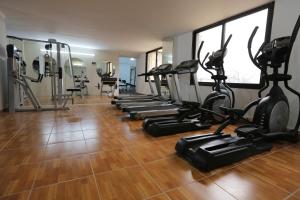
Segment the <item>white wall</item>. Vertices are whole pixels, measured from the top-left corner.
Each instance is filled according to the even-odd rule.
[[[180,64],[182,61],[189,60],[192,58],[192,32],[188,32],[174,37],[173,50],[173,64],[176,65]]]
[[[275,38],[283,36],[291,35],[292,30],[300,13],[300,0],[275,0],[275,7],[273,21],[272,34],[272,38]],[[290,60],[289,74],[293,75],[293,79],[289,83],[290,86],[300,92],[300,84],[299,86],[300,78],[300,34],[298,34],[298,37],[294,45]],[[290,121],[289,125],[290,127],[294,126],[295,122],[298,117],[298,101],[297,97],[291,94],[291,92],[285,90],[285,94],[286,94],[289,100],[291,113],[290,116]]]
[[[137,76],[136,81],[136,92],[142,94],[150,94],[150,88],[147,82],[145,82],[145,77],[143,76]],[[136,74],[138,75],[144,73],[145,73],[145,67],[146,57],[145,53],[141,53],[143,54],[140,54],[137,60],[136,70]]]
[[[0,10],[0,75],[0,110],[3,110],[5,102],[5,96],[4,94],[5,86],[6,80],[5,82],[6,70],[6,44],[7,46],[6,36],[5,17]]]

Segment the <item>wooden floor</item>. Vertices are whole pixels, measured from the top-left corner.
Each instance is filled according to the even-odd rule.
[[[137,200],[141,199],[162,200],[198,200],[203,199],[212,200],[235,199],[246,200],[267,199],[274,200],[279,199],[300,200],[300,144],[277,143],[272,151],[246,160],[237,164],[213,171],[209,173],[204,173],[194,168],[186,162],[175,155],[174,145],[180,137],[202,132],[187,133],[160,138],[152,138],[143,132],[140,121],[129,121],[124,114],[111,105],[108,98],[91,98],[91,105],[74,105],[70,111],[30,113],[17,113],[13,114],[1,113],[0,122],[0,199],[37,200]],[[230,131],[235,127],[229,127],[226,131]]]

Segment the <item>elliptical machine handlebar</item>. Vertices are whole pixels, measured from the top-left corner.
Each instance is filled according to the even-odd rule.
[[[209,51],[205,56],[204,59],[201,61],[200,57],[201,51],[203,47],[204,43],[204,41],[202,41],[198,49],[197,54],[197,60],[199,64],[205,71],[209,73],[214,81],[213,90],[215,90],[215,88],[220,80],[216,79],[217,75],[216,77],[213,72],[208,69],[212,69],[216,70],[218,75],[223,75],[224,78],[225,71],[223,65],[223,61],[227,48],[228,45],[232,37],[232,34],[230,34],[226,41],[220,50],[219,50],[211,55],[210,55]],[[218,61],[215,61],[220,63],[220,67],[214,68],[208,66],[204,64],[208,57],[216,60]],[[235,96],[233,91],[226,83],[226,78],[221,80],[223,80],[223,85],[230,91],[232,98],[232,107],[234,107],[235,103]],[[214,55],[216,55],[219,57],[214,57]],[[221,57],[221,62],[220,60]]]
[[[262,43],[262,44],[255,55],[256,56],[253,56],[252,51],[252,46],[253,40],[259,28],[257,25],[253,30],[250,37],[248,41],[248,53],[251,60],[255,66],[259,68],[259,69],[263,71],[262,67],[259,64],[256,60],[263,47],[265,44],[265,42]]]
[[[260,89],[258,93],[258,97],[261,98],[262,96],[262,92],[268,88],[270,84],[269,81],[264,78],[267,74],[266,68],[265,67],[261,67],[259,63],[257,62],[257,58],[261,52],[266,43],[265,41],[262,43],[260,47],[257,51],[255,55],[256,56],[253,56],[252,51],[252,46],[253,40],[259,28],[257,25],[253,30],[248,41],[248,45],[247,46],[249,57],[252,62],[257,68],[261,70],[262,74],[262,79],[264,86]]]
[[[222,48],[223,52],[225,51],[232,37],[232,34],[230,34],[223,46]]]
[[[155,74],[152,72],[148,72],[146,73],[139,74],[136,76],[140,77],[143,76],[147,77]]]
[[[217,72],[220,71],[222,75],[223,74],[224,74],[223,60],[225,56],[227,48],[228,45],[232,37],[232,34],[230,34],[226,41],[223,45],[221,49],[215,52],[213,52],[210,56],[207,53],[204,59],[201,63],[203,65],[202,67],[207,69],[213,69],[217,71]],[[203,43],[204,42],[202,42],[199,49],[198,54],[198,58],[200,61],[200,50],[202,49]],[[204,67],[204,62],[207,58],[209,56],[209,60],[206,64],[205,63],[206,67]],[[214,66],[215,68],[212,67]]]
[[[202,62],[202,65],[204,65],[204,63],[209,56],[211,54],[208,52]]]
[[[147,76],[147,74],[145,73],[143,73],[141,74],[136,75],[140,77],[143,76]]]
[[[208,68],[204,66],[204,63],[210,54],[209,52],[208,52],[202,62],[201,62],[200,58],[200,54],[204,44],[204,41],[202,41],[199,48],[197,52],[197,59],[200,66],[207,72],[213,76],[214,74],[209,70],[208,69]]]

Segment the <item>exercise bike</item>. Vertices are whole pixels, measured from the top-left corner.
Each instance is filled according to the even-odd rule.
[[[300,123],[300,107],[298,111],[298,118],[295,127],[289,131],[287,127],[290,112],[288,100],[278,83],[283,82],[286,89],[297,96],[300,104],[300,93],[293,89],[288,85],[288,81],[292,79],[292,76],[288,74],[289,61],[291,52],[300,27],[300,15],[291,36],[283,37],[275,39],[268,43],[263,43],[255,55],[253,56],[251,49],[253,39],[259,27],[255,27],[248,41],[248,50],[250,58],[256,67],[258,67],[263,73],[264,84],[259,92],[259,97],[263,91],[267,89],[270,81],[274,83],[268,94],[263,98],[259,98],[247,105],[245,109],[239,109],[220,107],[229,117],[213,134],[198,135],[196,136],[183,138],[178,141],[175,148],[178,155],[189,161],[195,166],[200,169],[208,171],[222,166],[236,162],[246,158],[272,149],[272,145],[271,141],[281,139],[294,142],[298,140],[298,131]],[[235,129],[236,136],[225,134],[222,132],[229,124],[233,124],[238,121],[254,106],[256,107],[252,123],[241,126]],[[283,73],[279,73],[279,69],[284,65]],[[272,69],[272,74],[268,73],[268,68]]]
[[[227,47],[231,39],[232,35],[230,35],[221,49],[212,53],[210,57],[208,52],[203,60],[204,61],[200,61],[200,54],[203,47],[204,42],[201,43],[197,53],[198,60],[195,60],[195,64],[199,65],[206,71],[211,74],[211,78],[214,80],[214,84],[212,88],[213,91],[209,94],[201,106],[200,100],[197,102],[192,102],[182,101],[182,107],[178,111],[179,114],[173,116],[165,117],[151,118],[147,118],[144,120],[143,127],[146,132],[153,136],[161,136],[183,132],[205,129],[210,128],[213,123],[219,123],[225,119],[223,112],[219,108],[219,106],[234,107],[235,97],[233,92],[226,83],[226,79],[225,72],[223,65],[224,56],[226,55]],[[215,114],[212,116],[209,110],[215,110]],[[197,85],[197,78],[194,78],[193,82]],[[208,61],[204,66],[204,64],[208,57]],[[209,70],[214,70],[215,74],[212,72]]]

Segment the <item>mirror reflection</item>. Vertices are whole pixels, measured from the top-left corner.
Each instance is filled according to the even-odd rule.
[[[105,62],[101,62],[98,66],[97,64],[96,70],[99,77],[103,77],[104,76],[109,77],[113,77],[115,74],[115,67],[112,62],[108,61],[103,61]]]
[[[76,77],[74,76],[78,77],[82,77],[87,76],[87,69],[85,64],[84,61],[79,58],[72,58],[73,68],[73,76]],[[64,66],[66,74],[71,77],[70,67],[70,63],[67,59]]]
[[[47,76],[49,75],[51,70],[51,67],[52,65],[54,69],[56,66],[56,61],[52,56],[51,58],[48,54],[44,54],[46,55],[38,56],[33,60],[32,66],[35,72],[39,74],[44,74],[42,75]],[[44,66],[42,66],[43,69],[41,69],[41,66],[40,62],[43,62],[44,59]]]

